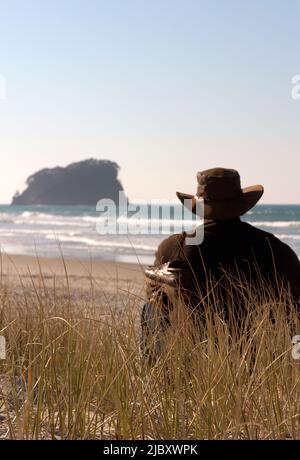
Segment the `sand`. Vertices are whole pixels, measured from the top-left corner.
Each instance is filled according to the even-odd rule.
[[[117,291],[128,291],[134,293],[143,289],[144,281],[144,267],[136,264],[124,263],[118,263],[103,261],[78,260],[46,258],[39,258],[27,256],[7,255],[2,255],[1,260],[0,276],[1,283],[16,289],[24,287],[29,288],[36,284],[43,284],[48,288],[54,287],[59,288],[69,286],[71,291],[89,291],[93,284],[93,289],[111,294]]]
[[[41,304],[46,305],[45,319],[48,316],[63,317],[64,313],[68,312],[68,320],[76,318],[92,318],[109,327],[112,321],[118,321],[122,316],[126,317],[129,311],[136,324],[137,330],[140,326],[140,315],[145,298],[144,281],[144,267],[133,264],[82,260],[68,260],[45,258],[39,258],[24,256],[14,256],[2,255],[0,259],[0,292],[1,308],[5,309],[7,305],[11,315],[17,319],[19,310],[30,308],[32,319]],[[0,373],[0,439],[6,437],[8,432],[7,407],[10,411],[11,421],[15,416],[11,395],[12,389],[10,378],[5,372]],[[23,381],[19,378],[16,385],[17,390],[21,395]],[[7,397],[8,405],[3,404],[3,394]]]

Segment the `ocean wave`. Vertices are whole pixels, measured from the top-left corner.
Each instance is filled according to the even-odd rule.
[[[292,227],[296,228],[300,228],[300,221],[257,221],[251,222],[253,221],[248,221],[250,224],[255,226],[262,227],[269,227],[273,228],[278,227],[288,227],[292,228]]]
[[[76,214],[76,215],[48,213],[39,211],[24,211],[20,213],[16,213],[4,212],[0,213],[0,223],[13,223],[19,225],[35,225],[68,226],[86,227],[95,225],[106,217],[85,214],[81,215]],[[161,219],[135,216],[130,216],[132,217],[120,216],[117,221],[121,223],[127,222],[133,225],[145,226],[150,225],[154,227],[158,225],[167,226],[194,226],[202,222],[198,219],[179,219],[165,218]],[[246,220],[253,225],[273,228],[274,227],[300,227],[300,221],[272,221],[268,220],[260,221],[256,221]]]
[[[276,238],[277,237],[281,239],[290,240],[300,240],[300,235],[286,234],[276,234]]]
[[[156,245],[151,246],[134,242],[122,242],[114,240],[115,241],[100,240],[96,240],[92,238],[81,236],[71,237],[65,236],[61,236],[57,238],[55,235],[48,235],[46,238],[49,240],[56,240],[59,242],[63,242],[76,244],[77,243],[81,243],[88,246],[98,247],[115,248],[131,249],[132,250],[153,251],[156,249]]]
[[[14,215],[7,213],[0,213],[0,223],[12,223],[14,220]]]
[[[107,216],[97,213],[93,208],[75,209],[71,208],[61,209],[57,207],[46,207],[16,208],[2,205],[0,215],[0,244],[14,251],[27,253],[35,245],[43,249],[45,254],[50,254],[55,250],[56,244],[60,242],[72,255],[84,254],[86,250],[96,251],[99,256],[104,257],[106,252],[112,257],[114,252],[128,256],[136,252],[140,254],[153,255],[160,241],[171,233],[176,233],[193,228],[202,223],[198,219],[192,220],[190,215],[182,216],[187,218],[182,219],[180,214],[175,214],[173,220],[166,211],[160,220],[157,214],[153,215],[153,219],[149,219],[147,214],[136,214],[129,217],[125,215],[119,217],[118,222],[123,229],[128,231],[129,235],[101,235],[97,233],[97,223],[101,224],[104,220],[107,227]],[[245,219],[249,223],[264,230],[273,232],[277,237],[286,242],[300,255],[300,217],[297,221],[300,210],[294,215],[288,215],[287,211],[272,213],[259,208],[259,212],[252,210]],[[137,234],[133,235],[131,229],[137,229]]]
[[[43,236],[51,234],[62,235],[66,235],[73,236],[82,234],[81,232],[71,231],[61,230],[55,229],[55,231],[51,231],[50,229],[29,229],[19,228],[3,229],[0,228],[0,236],[19,236],[17,237],[30,235],[39,236]]]
[[[62,227],[94,227],[99,223],[107,218],[106,216],[90,216],[86,215],[80,216],[74,216],[50,214],[39,212],[25,211],[20,214],[0,213],[0,223],[20,225]],[[120,216],[117,221],[118,223],[122,224],[135,225],[141,227],[148,227],[155,228],[160,226],[169,228],[174,227],[184,228],[193,227],[202,223],[199,219],[192,220],[190,219],[154,219],[139,217],[134,217]]]

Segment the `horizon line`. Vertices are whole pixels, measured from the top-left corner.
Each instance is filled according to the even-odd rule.
[[[11,203],[0,203],[0,206],[4,206],[25,207],[29,207],[40,206],[49,207],[53,206],[62,207],[93,207],[93,205],[86,205],[82,204],[74,205],[63,205],[47,204],[43,204],[21,205],[12,205],[12,201]],[[288,202],[284,203],[280,203],[272,202],[274,203],[267,202],[269,203],[257,203],[252,209],[255,207],[260,206],[300,206],[300,202],[298,203],[290,203]],[[151,202],[154,204],[171,204],[169,203],[181,205],[180,204],[180,202],[175,200],[161,201],[153,199],[148,201],[143,199],[147,204]],[[139,204],[138,200],[136,202],[129,200],[133,204]],[[95,203],[95,207],[96,205],[98,203]]]

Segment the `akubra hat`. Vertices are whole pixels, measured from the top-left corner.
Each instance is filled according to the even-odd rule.
[[[262,185],[256,185],[244,188],[241,187],[241,182],[239,172],[233,169],[218,168],[214,168],[203,171],[197,173],[197,179],[198,185],[196,195],[186,194],[187,193],[176,192],[177,196],[181,202],[196,214],[197,212],[197,202],[204,202],[204,215],[205,219],[224,220],[235,218],[244,214],[248,211],[257,203],[264,193],[264,189]]]

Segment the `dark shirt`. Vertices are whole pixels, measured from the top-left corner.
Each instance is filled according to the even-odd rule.
[[[296,302],[300,300],[300,263],[298,257],[290,247],[271,234],[254,227],[238,218],[225,221],[207,221],[204,226],[204,241],[200,246],[187,245],[185,241],[185,234],[175,234],[164,240],[160,245],[156,253],[155,265],[170,262],[174,265],[188,269],[188,274],[185,278],[185,288],[193,294],[198,290],[205,294],[210,287],[211,280],[218,283],[230,276],[231,280],[235,279],[236,284],[246,284],[258,286],[267,285],[278,292],[284,287],[291,292]]]

